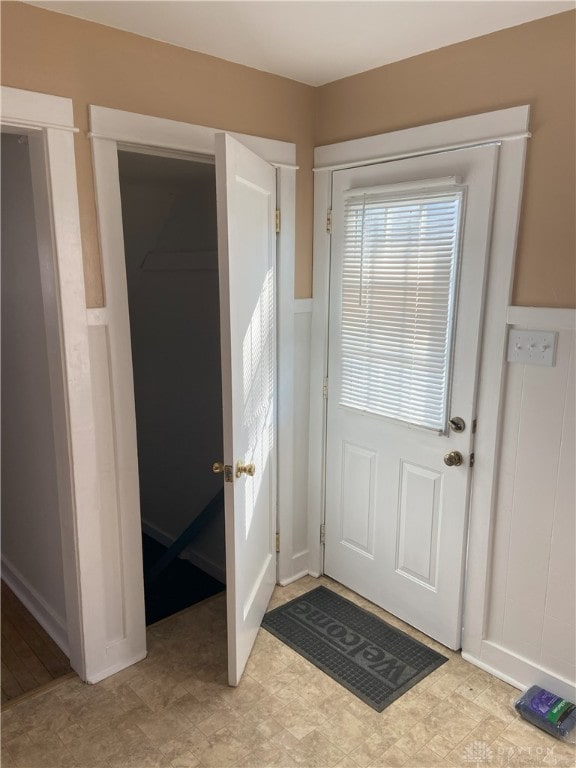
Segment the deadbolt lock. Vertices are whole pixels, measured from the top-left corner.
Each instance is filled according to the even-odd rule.
[[[456,416],[449,420],[449,424],[452,430],[458,433],[464,432],[466,425],[464,420],[460,417]]]
[[[448,466],[460,466],[464,460],[462,454],[458,451],[451,451],[444,456],[444,463]]]
[[[255,465],[252,463],[246,464],[242,464],[239,460],[236,466],[236,470],[235,474],[238,479],[243,473],[250,476],[254,476],[255,472]]]

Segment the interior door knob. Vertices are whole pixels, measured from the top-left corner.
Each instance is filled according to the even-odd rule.
[[[243,473],[250,476],[254,476],[255,472],[255,465],[252,463],[247,464],[243,464],[238,460],[236,467],[236,477],[239,478]]]
[[[219,474],[224,472],[225,466],[223,462],[214,462],[212,466],[212,470],[214,474]]]
[[[462,454],[458,451],[451,451],[444,456],[444,463],[448,466],[460,466],[463,462],[463,458]]]

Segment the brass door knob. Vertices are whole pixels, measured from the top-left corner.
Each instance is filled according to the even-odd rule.
[[[236,470],[235,474],[238,479],[243,473],[250,476],[254,476],[255,472],[255,465],[252,463],[246,464],[242,464],[239,460],[236,466]]]
[[[212,470],[214,474],[219,474],[224,472],[225,466],[223,462],[214,462],[212,466]]]
[[[444,456],[444,463],[448,466],[460,466],[464,461],[463,457],[461,453],[457,451],[451,451]]]

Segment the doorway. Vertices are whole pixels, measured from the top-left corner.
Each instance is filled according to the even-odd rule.
[[[212,463],[223,455],[219,296],[215,172],[214,157],[129,149],[118,150],[118,158],[134,384],[146,615],[148,625],[222,590],[226,581],[223,488],[222,476],[212,473]]]
[[[1,425],[2,461],[1,503],[2,509],[2,703],[35,689],[71,671],[68,658],[69,640],[61,531],[61,516],[70,504],[70,491],[61,468],[68,463],[68,444],[62,437],[65,421],[57,300],[51,239],[42,219],[42,209],[48,196],[42,181],[45,176],[45,157],[35,135],[3,132],[1,136],[2,166],[1,181],[2,195],[1,323],[2,393]]]
[[[278,338],[283,354],[278,366],[287,385],[280,390],[278,408],[280,428],[277,435],[268,430],[257,434],[271,437],[270,447],[285,453],[286,463],[279,462],[279,484],[293,470],[290,456],[293,440],[291,361],[294,355],[293,314],[295,145],[257,137],[225,134],[215,129],[90,105],[89,111],[105,300],[105,307],[88,310],[88,322],[93,345],[91,358],[98,426],[96,440],[99,447],[104,549],[107,563],[104,587],[106,598],[105,648],[108,661],[99,679],[146,656],[146,646],[136,419],[118,155],[118,150],[155,148],[153,154],[189,154],[216,157],[219,274],[221,303],[222,388],[224,452],[219,458],[224,475],[226,528],[227,626],[231,683],[237,684],[276,576],[275,530],[277,512],[280,523],[288,513],[289,492],[268,504],[263,488],[272,488],[267,479],[276,477],[275,464],[262,455],[252,479],[253,454],[263,441],[259,440],[252,451],[243,441],[242,424],[250,414],[245,407],[247,375],[265,370],[260,366],[271,357],[257,354],[258,343]],[[277,306],[265,300],[274,296],[278,294],[278,325],[268,334],[257,334],[262,317]],[[275,229],[279,207],[282,221],[279,234]],[[274,369],[263,379],[276,382]],[[258,417],[276,409],[259,409]],[[253,352],[246,365],[241,360]],[[253,510],[248,504],[257,501]]]
[[[529,107],[524,106],[447,121],[319,148],[315,150],[316,231],[313,326],[311,364],[310,472],[310,524],[321,532],[316,550],[310,554],[320,571],[324,568],[323,519],[315,510],[325,510],[326,434],[327,419],[326,392],[329,400],[334,388],[328,378],[328,317],[330,301],[331,227],[333,200],[332,178],[340,170],[387,164],[402,159],[432,156],[444,152],[480,147],[497,147],[498,161],[493,174],[494,202],[491,220],[489,247],[491,256],[484,285],[484,307],[475,396],[477,419],[474,437],[474,467],[471,473],[469,489],[464,589],[462,585],[462,653],[479,660],[485,631],[484,620],[489,590],[490,536],[499,454],[503,389],[503,362],[506,354],[508,309],[510,302],[517,229],[522,193],[524,162],[528,137]],[[386,541],[395,538],[389,531],[379,531]],[[328,519],[324,538],[329,536]]]

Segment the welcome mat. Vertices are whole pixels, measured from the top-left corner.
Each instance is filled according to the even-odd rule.
[[[376,710],[380,712],[414,685],[449,659],[443,656],[332,591],[321,586],[265,614],[262,626]]]

